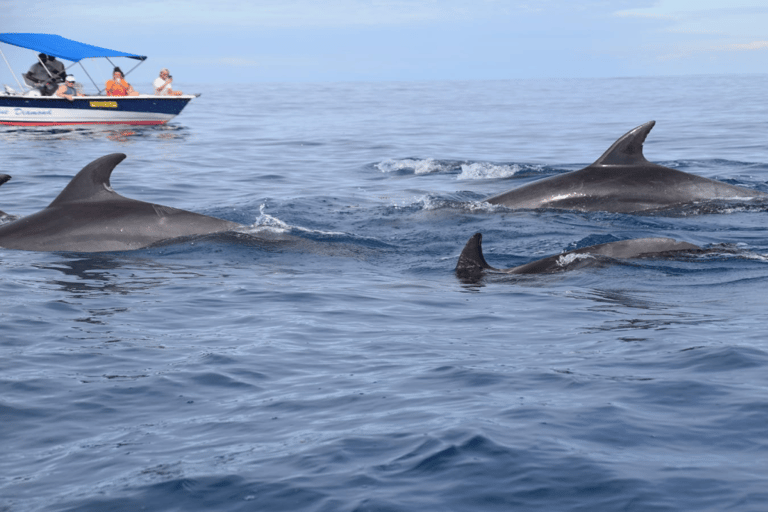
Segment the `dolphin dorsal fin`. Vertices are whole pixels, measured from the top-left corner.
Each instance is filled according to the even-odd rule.
[[[469,277],[474,276],[487,269],[495,270],[485,261],[482,250],[482,233],[475,233],[469,240],[462,251],[456,266],[455,271],[460,277]]]
[[[117,165],[127,156],[121,153],[114,153],[97,159],[85,166],[69,183],[49,206],[54,206],[66,203],[86,201],[105,192],[115,194],[111,189],[109,180],[112,172]]]
[[[593,166],[612,165],[636,165],[648,163],[643,154],[643,144],[648,134],[655,124],[655,121],[650,121],[629,131],[615,142],[598,160],[594,162]]]

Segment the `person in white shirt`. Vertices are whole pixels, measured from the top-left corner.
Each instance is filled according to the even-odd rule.
[[[181,95],[184,94],[180,91],[172,91],[172,83],[173,79],[169,72],[167,68],[163,68],[160,72],[159,77],[154,80],[153,84],[155,91],[155,95]]]

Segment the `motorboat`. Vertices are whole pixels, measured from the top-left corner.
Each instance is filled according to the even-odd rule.
[[[125,76],[145,61],[148,57],[103,48],[75,41],[58,35],[37,33],[0,33],[0,42],[38,52],[43,58],[36,56],[48,76],[33,76],[32,71],[19,75],[15,74],[0,45],[0,54],[10,70],[18,88],[5,84],[0,93],[0,125],[25,126],[47,126],[97,124],[150,125],[165,124],[181,112],[189,102],[200,94],[166,95],[142,94],[135,96],[107,96],[83,66],[82,60],[89,58],[104,58],[113,66],[112,58],[119,57],[139,61]],[[66,74],[75,74],[69,70],[78,63],[98,92],[81,96],[75,96],[73,100],[56,96],[55,92]],[[79,91],[83,92],[83,84],[78,82],[74,87]],[[67,66],[51,57],[71,62]],[[51,66],[52,61],[61,68]]]

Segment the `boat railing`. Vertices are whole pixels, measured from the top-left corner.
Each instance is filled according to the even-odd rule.
[[[151,98],[169,100],[179,100],[199,97],[201,94],[197,93],[178,95],[158,95],[151,93],[141,93],[137,96],[113,96],[107,95],[101,92],[95,93],[86,93],[81,97],[79,96],[74,99],[79,100],[92,99],[96,98],[101,99],[109,98],[115,100],[126,100],[130,101],[134,99],[144,99]],[[3,84],[3,89],[0,89],[0,97],[8,97],[47,98],[53,100],[63,100],[64,98],[57,97],[55,94],[51,95],[43,95],[39,90],[34,88],[21,92],[17,91],[6,84]],[[76,90],[78,85],[82,88],[82,84],[76,84]]]

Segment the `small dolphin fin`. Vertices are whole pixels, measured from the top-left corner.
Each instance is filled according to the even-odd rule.
[[[85,166],[69,183],[49,206],[54,206],[66,203],[86,201],[105,192],[114,194],[110,186],[109,180],[112,172],[117,165],[127,156],[121,153],[114,153],[97,159]]]
[[[0,174],[0,185],[4,184],[6,182],[11,179],[11,176],[3,174]],[[0,217],[7,215],[6,213],[0,210]]]
[[[593,166],[610,165],[639,165],[644,163],[648,163],[643,154],[643,144],[648,134],[655,124],[655,121],[650,121],[631,130],[620,138],[596,161],[592,164]]]
[[[469,240],[465,246],[458,260],[455,271],[458,276],[463,278],[480,276],[485,269],[494,269],[485,261],[482,251],[482,233],[475,233]]]

